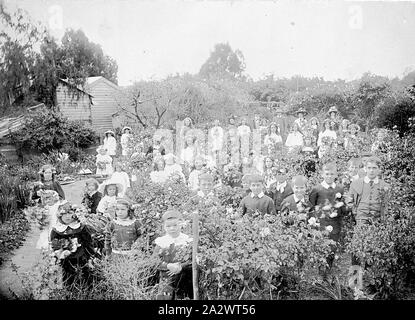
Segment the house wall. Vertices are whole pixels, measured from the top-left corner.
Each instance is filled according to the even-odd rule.
[[[59,82],[56,93],[57,97],[57,105],[58,109],[63,115],[67,117],[71,120],[79,120],[91,123],[92,119],[90,97],[86,94],[79,91],[74,93],[73,90],[71,93],[67,86]]]
[[[117,112],[117,104],[116,97],[119,91],[103,80],[98,80],[97,83],[92,85],[87,91],[93,96],[92,115],[92,125],[94,129],[98,134],[103,135],[104,132],[110,129],[114,129],[113,124],[113,119],[112,115]]]

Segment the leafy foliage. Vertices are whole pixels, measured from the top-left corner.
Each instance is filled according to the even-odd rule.
[[[13,133],[11,137],[13,142],[17,144],[19,148],[32,149],[44,152],[48,152],[54,150],[60,150],[64,148],[85,148],[96,142],[98,137],[92,128],[80,122],[68,120],[59,113],[52,111],[41,111],[26,118],[24,126],[18,131]]]

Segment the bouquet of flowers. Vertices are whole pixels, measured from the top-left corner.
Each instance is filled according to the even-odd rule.
[[[167,263],[176,263],[178,262],[183,263],[187,261],[191,261],[192,257],[192,245],[178,246],[172,243],[168,248],[161,248],[158,253],[158,254],[162,261],[166,262]]]
[[[59,249],[55,250],[51,253],[51,257],[53,257],[57,260],[54,260],[58,262],[66,258],[73,253],[77,251],[78,247],[82,245],[79,243],[77,238],[72,238],[70,239],[62,239],[56,240],[59,246]]]

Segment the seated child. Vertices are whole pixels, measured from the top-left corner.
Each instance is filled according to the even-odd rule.
[[[346,215],[347,211],[343,201],[344,190],[342,185],[336,184],[335,180],[337,176],[337,168],[334,162],[323,165],[321,175],[322,175],[323,181],[312,189],[309,197],[310,201],[314,208],[320,223],[320,226],[323,230],[330,226],[332,227],[332,231],[330,233],[329,238],[338,243],[340,237],[342,224],[342,218]],[[336,248],[334,245],[332,251],[327,260],[330,268],[331,268],[334,259]]]
[[[58,207],[57,222],[53,228],[50,236],[52,249],[57,261],[62,266],[62,276],[63,284],[69,289],[73,288],[73,285],[79,286],[83,284],[91,285],[92,279],[89,267],[89,260],[93,257],[99,257],[95,252],[92,246],[92,239],[89,231],[86,226],[79,222],[76,212],[76,208],[66,201]]]
[[[99,203],[102,198],[102,194],[98,190],[99,184],[97,180],[93,178],[89,178],[85,183],[85,185],[86,183],[84,196],[81,203],[87,208],[90,213],[95,214]]]
[[[295,212],[301,220],[306,221],[309,217],[308,213],[310,208],[311,208],[311,204],[307,198],[306,200],[307,178],[301,175],[297,175],[292,178],[292,187],[293,193],[284,199],[281,204],[281,215],[290,215],[290,212]]]
[[[115,218],[107,224],[105,235],[105,253],[108,255],[114,254],[125,255],[131,254],[132,252],[131,248],[133,244],[141,235],[141,225],[138,220],[135,219],[134,215],[134,211],[131,207],[131,203],[127,200],[122,198],[117,198],[116,201]]]
[[[30,197],[33,201],[40,201],[41,197],[38,191],[43,190],[55,190],[58,194],[60,199],[65,199],[65,195],[63,190],[61,186],[55,177],[56,173],[56,169],[50,164],[47,164],[42,166],[39,172],[40,181],[35,184],[33,191]]]
[[[251,193],[243,198],[240,204],[240,208],[242,212],[242,215],[246,214],[247,212],[252,215],[261,214],[261,215],[268,214],[276,214],[275,206],[273,200],[269,197],[265,195],[263,191],[264,185],[263,176],[255,174],[250,177],[249,182],[249,186]]]
[[[99,190],[103,195],[103,196],[99,203],[97,207],[97,212],[103,215],[111,220],[115,218],[115,213],[116,199],[123,189],[122,185],[119,183],[110,179],[105,181],[100,185]]]
[[[293,194],[293,190],[290,184],[288,183],[287,178],[287,171],[285,168],[281,168],[278,173],[276,177],[277,182],[272,185],[271,188],[272,192],[271,196],[274,202],[277,214],[278,213],[280,213],[281,209],[281,205],[284,199]]]
[[[112,164],[113,159],[112,158],[108,153],[106,147],[102,146],[101,146],[97,148],[98,155],[97,153],[96,159],[96,163],[97,167],[96,173],[97,175],[106,176],[111,175],[113,171]]]
[[[120,161],[116,161],[114,165],[115,170],[112,174],[111,176],[111,180],[116,181],[118,181],[123,187],[123,191],[117,196],[120,197],[124,197],[124,195],[131,186],[130,184],[130,180],[128,174],[124,171],[124,167],[122,163]]]
[[[176,210],[168,210],[162,215],[163,226],[166,234],[155,239],[155,243],[156,247],[154,252],[159,255],[162,261],[159,265],[160,285],[157,300],[170,300],[184,296],[191,298],[193,294],[192,290],[191,249],[192,238],[181,232],[183,219],[181,214]]]

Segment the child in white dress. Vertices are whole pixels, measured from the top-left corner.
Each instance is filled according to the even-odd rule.
[[[108,152],[108,155],[113,156],[117,155],[116,154],[116,149],[117,145],[115,137],[115,133],[111,130],[109,130],[105,132],[105,137],[103,143],[106,148]]]
[[[292,127],[292,131],[288,134],[285,145],[286,146],[289,148],[289,152],[293,150],[294,148],[298,147],[302,147],[304,143],[303,140],[303,135],[300,133],[298,125],[295,122]]]
[[[97,153],[96,159],[96,163],[97,167],[96,174],[99,175],[103,176],[107,176],[111,175],[113,171],[112,162],[113,161],[111,156],[107,154],[107,150],[105,146],[101,146],[97,148],[98,155]]]
[[[114,181],[118,182],[123,185],[123,190],[119,193],[118,197],[124,197],[124,196],[127,191],[127,189],[131,187],[130,182],[130,180],[128,174],[124,171],[124,167],[122,163],[118,161],[114,163],[114,166],[115,170],[111,176],[111,180]]]
[[[131,149],[129,145],[130,140],[132,135],[131,134],[131,128],[127,126],[122,129],[121,141],[122,152],[122,156],[127,156],[131,154]]]
[[[49,222],[47,227],[41,232],[38,240],[36,246],[37,249],[50,250],[50,234],[52,230],[55,226],[57,222],[57,216],[58,208],[61,203],[59,196],[57,192],[53,190],[46,190],[41,192],[42,196],[42,201],[45,205],[44,209],[47,213]]]
[[[118,182],[110,179],[103,182],[100,186],[98,190],[103,196],[99,203],[97,207],[97,213],[101,214],[111,220],[115,218],[116,199],[118,195],[123,192],[123,185]]]

